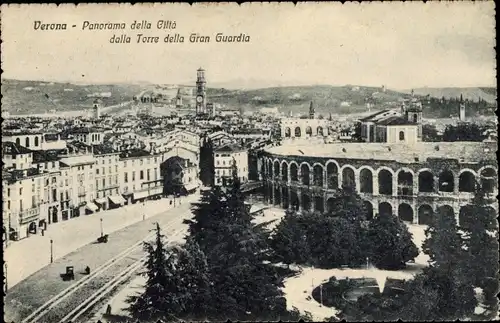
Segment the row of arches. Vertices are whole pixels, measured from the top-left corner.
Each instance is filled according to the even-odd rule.
[[[30,146],[30,137],[27,137],[25,138],[24,147],[29,148]],[[38,147],[40,143],[39,142],[39,138],[40,137],[36,136],[34,138],[34,147]],[[21,140],[18,136],[15,141],[17,145],[21,146]]]
[[[324,136],[328,131],[328,127],[325,132],[325,130],[322,126],[318,126],[314,131],[314,135],[317,136]],[[295,127],[293,131],[295,131],[293,133],[294,137],[301,137],[302,135],[302,131],[301,127]],[[288,138],[292,137],[292,131],[290,127],[286,127],[285,129],[284,138]],[[313,136],[313,129],[311,126],[307,126],[305,130],[305,135],[308,136]]]
[[[266,174],[271,178],[291,182],[296,182],[308,186],[312,185],[331,189],[340,187],[345,185],[355,187],[360,193],[390,195],[412,196],[418,192],[423,193],[452,192],[474,192],[478,182],[486,192],[494,192],[497,186],[497,170],[492,166],[485,166],[477,173],[470,169],[464,169],[457,175],[450,170],[445,169],[438,174],[427,168],[419,170],[416,175],[411,169],[402,168],[395,172],[391,168],[381,167],[376,170],[368,166],[363,166],[357,170],[352,165],[345,165],[341,167],[334,161],[327,162],[326,167],[318,163],[311,165],[305,162],[299,165],[295,162],[288,163],[284,161],[280,163],[278,160],[272,161],[268,159],[263,164],[262,172]]]
[[[471,220],[468,216],[467,205],[460,208],[457,215],[451,205],[442,205],[437,207],[436,210],[429,204],[421,204],[414,210],[413,206],[407,203],[399,203],[395,210],[390,202],[380,202],[376,207],[369,201],[365,200],[363,203],[367,216],[368,221],[378,215],[397,215],[403,222],[414,223],[422,225],[430,225],[437,211],[440,212],[446,216],[457,217],[458,226],[467,227],[471,224]],[[311,196],[304,192],[299,193],[284,187],[267,187],[267,197],[270,202],[275,205],[279,205],[284,208],[299,211],[304,210],[322,212],[331,212],[334,208],[334,198],[330,198],[325,201],[324,196]],[[487,209],[494,214],[496,211],[492,206]]]

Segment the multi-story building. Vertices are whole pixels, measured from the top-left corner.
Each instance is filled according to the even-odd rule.
[[[68,145],[68,149],[61,155],[60,166],[63,173],[68,180],[69,188],[68,194],[70,199],[69,204],[70,209],[69,216],[74,217],[97,211],[98,207],[93,201],[96,197],[95,182],[96,159],[88,148],[84,145],[78,144],[78,142],[74,142]]]
[[[236,165],[239,179],[241,183],[246,183],[248,180],[248,151],[240,146],[233,144],[228,144],[215,148],[214,151],[215,183],[216,186],[226,186],[231,184],[232,178],[232,169],[233,165]]]
[[[49,179],[48,173],[44,173],[34,168],[20,170],[13,170],[7,173],[3,173],[3,181],[6,190],[3,202],[4,202],[6,224],[9,234],[9,240],[17,240],[38,232],[39,228],[46,229],[46,216],[41,215],[40,206],[44,197],[44,187]]]
[[[149,151],[141,150],[132,150],[130,151],[122,152],[120,156],[120,172],[119,181],[122,193],[128,204],[159,196],[163,195],[163,180],[160,175],[160,164],[163,160],[161,155],[152,155]]]
[[[111,147],[102,145],[96,145],[91,147],[96,160],[95,171],[95,191],[96,189],[95,200],[96,204],[103,210],[110,208],[114,208],[123,205],[125,201],[121,195],[120,184],[119,178],[122,173],[121,164],[119,157],[120,152],[115,150]]]

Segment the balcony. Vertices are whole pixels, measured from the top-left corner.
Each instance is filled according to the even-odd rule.
[[[39,218],[40,213],[40,209],[37,207],[33,208],[21,211],[18,213],[19,219],[20,224],[24,224],[29,223]]]

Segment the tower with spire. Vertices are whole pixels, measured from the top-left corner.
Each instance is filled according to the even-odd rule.
[[[466,109],[465,104],[462,93],[460,97],[459,112],[459,120],[461,121],[465,121],[465,109]]]
[[[179,88],[177,92],[176,99],[176,108],[178,109],[182,108],[183,104],[182,100],[181,89]]]
[[[309,113],[309,119],[314,119],[315,115],[315,109],[312,101],[310,102]]]

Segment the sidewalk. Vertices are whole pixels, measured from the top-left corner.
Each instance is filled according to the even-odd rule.
[[[147,218],[165,211],[173,207],[170,203],[170,198],[153,201],[147,201],[144,205],[140,203],[125,206],[117,209],[109,210],[89,215],[85,215],[65,221],[49,225],[44,236],[34,235],[22,240],[11,243],[4,251],[4,260],[7,265],[6,281],[9,289],[24,279],[50,263],[50,240],[53,239],[53,257],[54,261],[83,246],[96,240],[100,236],[101,226],[100,221],[101,217],[104,235],[111,233],[143,220],[144,213]],[[198,198],[196,195],[181,198],[182,204]]]
[[[183,220],[191,217],[190,204],[188,200],[183,199],[182,203],[178,208],[160,211],[157,215],[148,217],[145,221],[140,221],[127,227],[110,234],[108,244],[90,243],[56,260],[51,264],[43,264],[42,268],[9,289],[4,299],[5,304],[4,311],[4,320],[9,321],[19,322],[60,292],[84,277],[83,269],[86,265],[93,269],[98,268],[123,251],[140,242],[148,235],[153,234],[154,224],[158,223],[166,236],[176,236],[176,234],[182,238],[187,227]],[[119,273],[129,264],[134,262],[144,253],[139,247],[130,255],[117,262],[86,285],[81,288],[62,303],[53,308],[50,314],[38,322],[56,322],[85,299],[86,295],[90,295],[110,278]],[[75,281],[65,281],[61,279],[60,275],[68,264],[74,266],[75,272]]]

